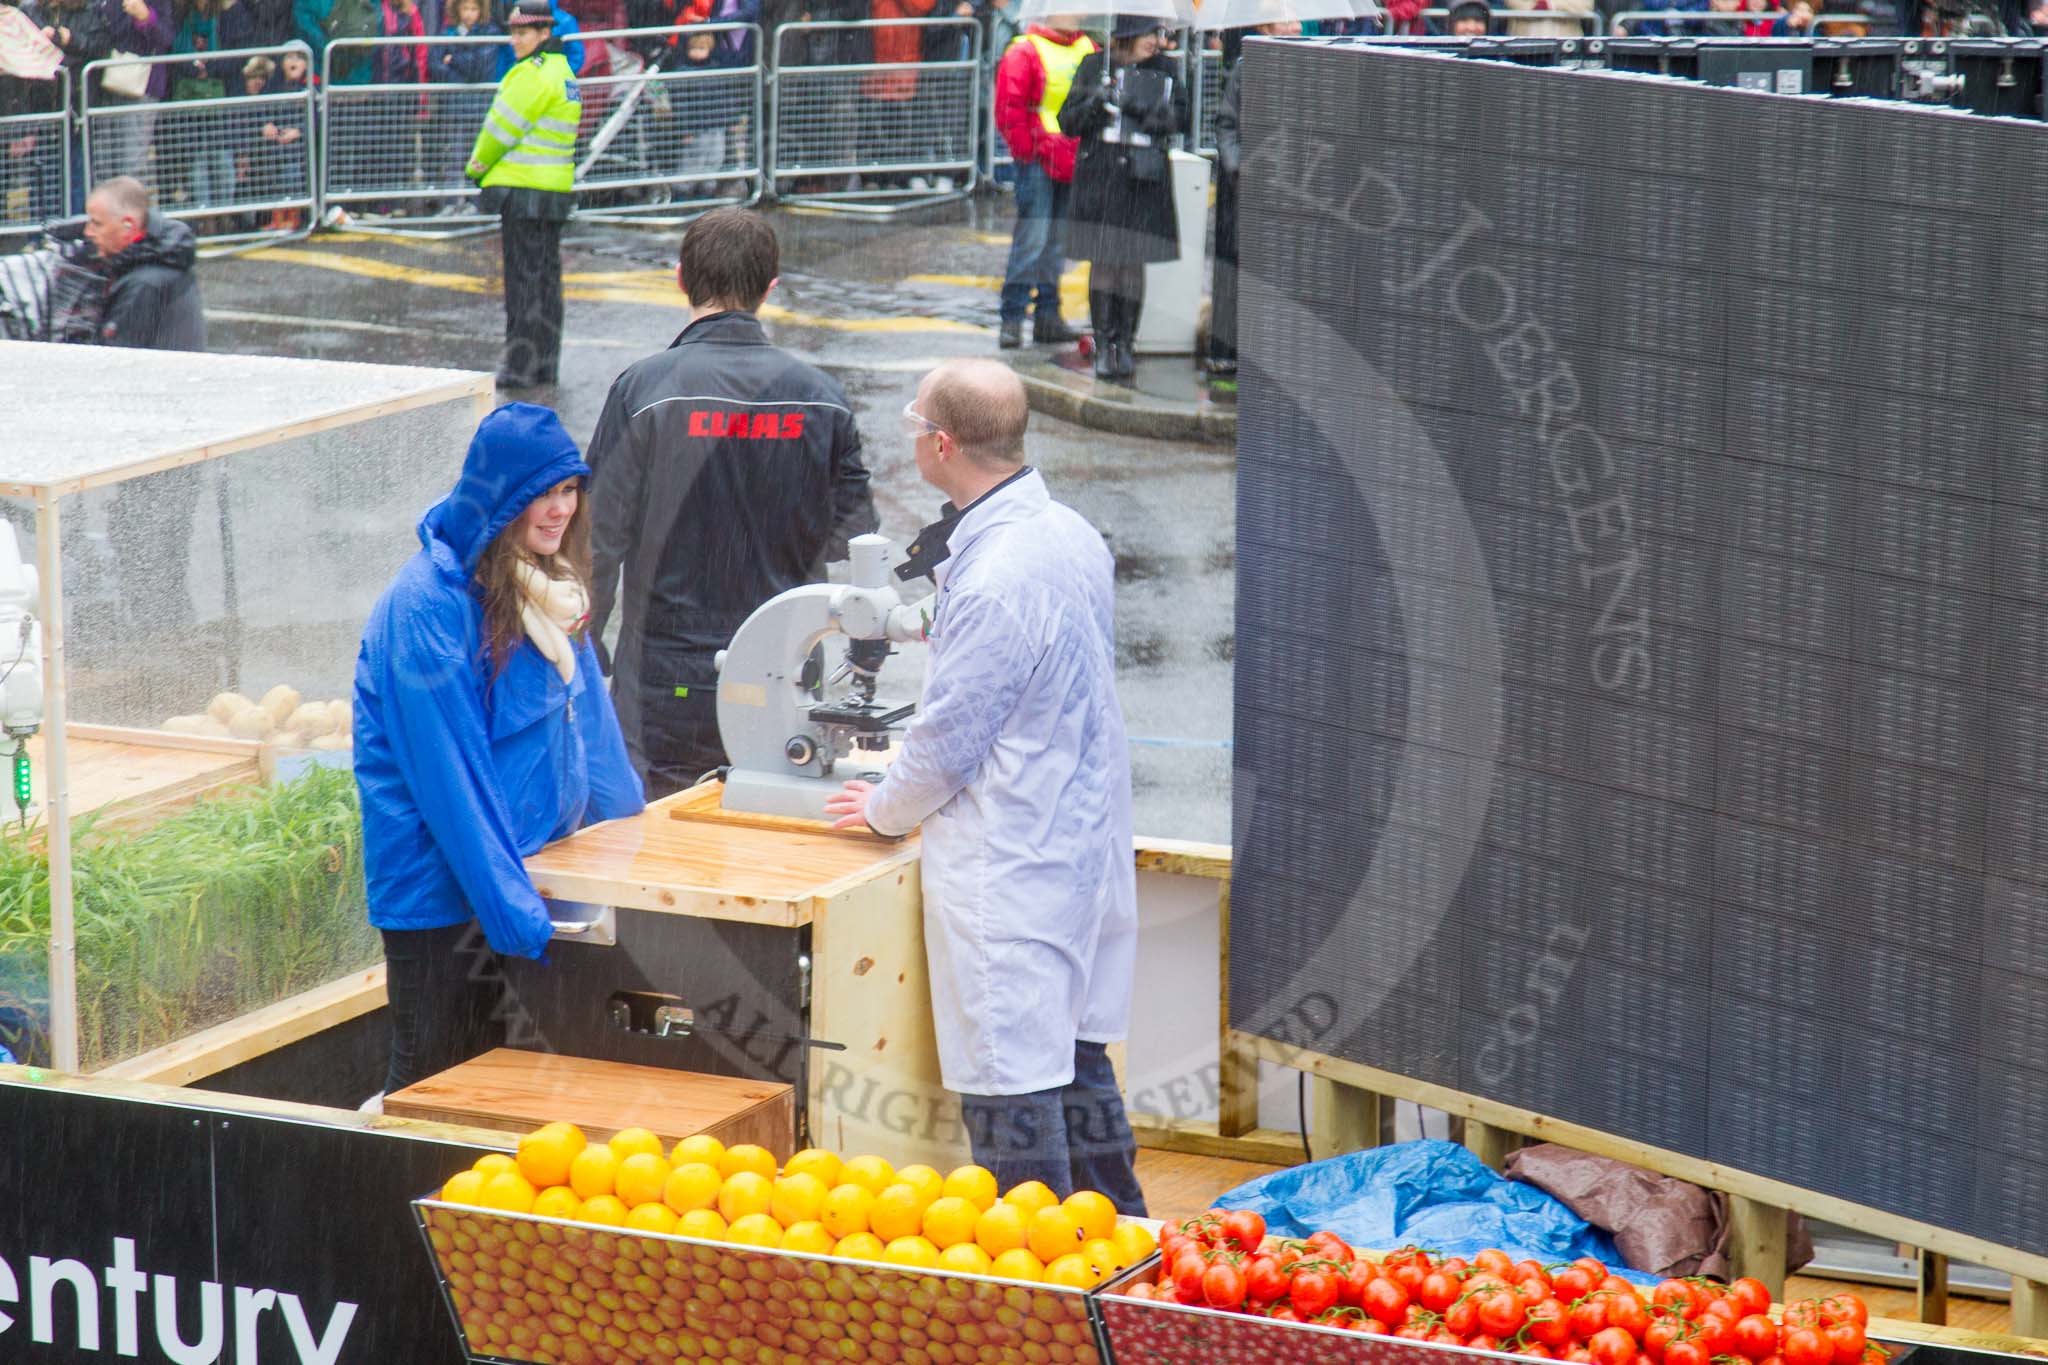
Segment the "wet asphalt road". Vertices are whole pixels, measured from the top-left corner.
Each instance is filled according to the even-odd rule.
[[[1119,686],[1132,742],[1136,827],[1147,835],[1228,842],[1235,464],[1228,448],[1114,436],[1034,414],[1030,449],[1056,495],[1093,520],[1117,555]],[[918,480],[898,417],[924,371],[946,356],[994,354],[995,294],[987,277],[1000,276],[1008,232],[1007,203],[986,201],[931,210],[918,221],[877,222],[794,210],[773,214],[784,256],[781,282],[763,313],[773,339],[836,374],[847,390],[860,422],[884,533],[901,540],[935,516],[938,496]],[[496,234],[429,240],[345,233],[204,263],[201,273],[214,350],[491,370],[503,331]],[[672,275],[675,231],[580,222],[570,225],[564,252],[567,330],[560,386],[519,396],[556,406],[573,435],[587,442],[613,376],[638,357],[667,345],[688,320]],[[1068,316],[1078,321],[1084,307],[1070,292]]]

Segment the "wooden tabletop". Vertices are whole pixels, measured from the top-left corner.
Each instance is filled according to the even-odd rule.
[[[913,863],[919,855],[916,837],[897,843],[672,817],[670,806],[694,799],[690,791],[652,802],[639,816],[593,826],[545,848],[526,862],[540,894],[555,899],[788,927],[809,923],[816,901]]]

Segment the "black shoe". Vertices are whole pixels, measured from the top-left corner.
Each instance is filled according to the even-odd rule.
[[[1035,345],[1067,345],[1078,341],[1080,334],[1072,328],[1056,313],[1050,314],[1040,313],[1033,318],[1032,340]]]
[[[998,345],[1001,350],[1011,350],[1020,348],[1022,344],[1022,321],[1005,319],[1000,322]]]

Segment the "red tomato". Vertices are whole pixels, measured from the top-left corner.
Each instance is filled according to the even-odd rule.
[[[1318,1231],[1307,1240],[1311,1255],[1318,1254],[1341,1265],[1349,1265],[1355,1258],[1355,1254],[1348,1244],[1334,1232]]]
[[[1732,1282],[1729,1287],[1731,1296],[1742,1310],[1744,1316],[1767,1314],[1771,1303],[1771,1292],[1761,1281],[1752,1277],[1741,1277]]]
[[[1606,1296],[1606,1324],[1626,1330],[1640,1341],[1649,1328],[1650,1322],[1649,1312],[1640,1296],[1632,1291],[1626,1294],[1612,1294]]]
[[[1478,1329],[1477,1318],[1478,1314],[1476,1298],[1469,1296],[1457,1299],[1443,1311],[1444,1326],[1461,1337],[1471,1337]]]
[[[1853,1321],[1839,1321],[1824,1329],[1833,1346],[1836,1365],[1857,1365],[1861,1361],[1866,1343],[1866,1334],[1864,1328]]]
[[[1830,1297],[1822,1303],[1821,1308],[1824,1320],[1836,1322],[1851,1321],[1867,1329],[1869,1314],[1868,1308],[1856,1294],[1842,1293]]]
[[[1543,1359],[1555,1359],[1554,1354],[1549,1348],[1539,1342],[1528,1342],[1517,1349],[1517,1354]]]
[[[1422,1341],[1426,1341],[1438,1330],[1419,1323],[1412,1323],[1396,1330],[1393,1334],[1396,1338]]]
[[[1478,1253],[1473,1259],[1474,1266],[1481,1270],[1488,1272],[1505,1280],[1513,1263],[1505,1253],[1496,1249],[1489,1248]]]
[[[1158,1249],[1164,1261],[1170,1265],[1179,1251],[1190,1239],[1187,1233],[1181,1229],[1172,1225],[1167,1225],[1162,1228],[1158,1240]]]
[[[1244,1305],[1247,1290],[1245,1274],[1239,1266],[1227,1260],[1221,1260],[1208,1266],[1201,1277],[1201,1289],[1209,1307],[1224,1310],[1237,1310]]]
[[[1574,1365],[1591,1365],[1593,1359],[1590,1352],[1582,1343],[1571,1347],[1562,1358]]]
[[[1529,1338],[1555,1351],[1569,1347],[1573,1335],[1567,1308],[1555,1298],[1540,1301],[1528,1307],[1525,1333]]]
[[[1463,1343],[1471,1349],[1499,1352],[1503,1347],[1500,1340],[1492,1334],[1483,1332],[1473,1336]]]
[[[1641,1292],[1630,1282],[1618,1276],[1610,1274],[1603,1279],[1597,1287],[1598,1291],[1642,1297]]]
[[[1777,1325],[1766,1313],[1752,1313],[1740,1319],[1736,1324],[1734,1350],[1751,1361],[1760,1361],[1774,1354],[1777,1349],[1779,1331]]]
[[[1454,1257],[1440,1263],[1436,1268],[1461,1280],[1469,1274],[1472,1268],[1470,1264],[1462,1258]]]
[[[1150,1300],[1154,1298],[1154,1286],[1150,1283],[1141,1281],[1122,1291],[1124,1297],[1141,1300]]]
[[[1405,1264],[1394,1268],[1389,1273],[1389,1277],[1411,1295],[1418,1291],[1422,1283],[1427,1277],[1428,1272],[1412,1264]]]
[[[1288,1289],[1288,1278],[1276,1257],[1262,1254],[1253,1258],[1248,1265],[1246,1272],[1248,1298],[1255,1303],[1272,1303],[1286,1296]]]
[[[1438,1327],[1430,1333],[1426,1339],[1430,1344],[1456,1346],[1461,1346],[1466,1343],[1446,1328]]]
[[[1582,1269],[1597,1283],[1609,1274],[1607,1266],[1596,1258],[1587,1256],[1578,1258],[1571,1263],[1575,1267]]]
[[[1638,1354],[1636,1341],[1627,1333],[1617,1328],[1605,1328],[1598,1332],[1587,1342],[1586,1347],[1594,1365],[1632,1365]]]
[[[1411,1303],[1407,1290],[1397,1283],[1381,1278],[1372,1281],[1366,1286],[1360,1306],[1371,1316],[1390,1327],[1398,1325],[1407,1319]]]
[[[1206,1299],[1201,1288],[1198,1284],[1192,1293],[1177,1289],[1173,1290],[1174,1301],[1185,1306],[1198,1307],[1206,1307]]]
[[[1821,1328],[1810,1326],[1796,1326],[1785,1332],[1781,1346],[1781,1353],[1787,1365],[1832,1365],[1834,1357],[1834,1344]]]
[[[1607,1296],[1597,1294],[1578,1300],[1569,1311],[1569,1318],[1573,1334],[1580,1340],[1589,1342],[1593,1337],[1609,1327],[1610,1302]]]
[[[1223,1236],[1247,1254],[1257,1253],[1265,1237],[1265,1220],[1257,1212],[1246,1210],[1234,1210],[1224,1216],[1221,1225]]]
[[[1457,1299],[1461,1291],[1459,1283],[1456,1277],[1438,1269],[1425,1277],[1414,1296],[1423,1306],[1435,1312],[1441,1313]]]
[[[1356,1309],[1361,1308],[1365,1287],[1380,1276],[1379,1268],[1369,1260],[1361,1260],[1338,1274],[1338,1303],[1340,1307]]]
[[[1798,1302],[1787,1304],[1781,1319],[1787,1327],[1822,1327],[1823,1323],[1820,1300],[1803,1300]]]
[[[1641,1340],[1643,1352],[1654,1362],[1662,1362],[1669,1345],[1683,1337],[1686,1329],[1682,1319],[1675,1313],[1669,1313],[1659,1317],[1646,1331]]]
[[[1508,1289],[1526,1304],[1532,1304],[1554,1296],[1547,1280],[1532,1277],[1515,1281]]]
[[[1293,1309],[1304,1319],[1311,1319],[1335,1306],[1338,1295],[1339,1281],[1337,1276],[1322,1268],[1296,1270],[1288,1297]],[[1821,1361],[1813,1365],[1824,1365]]]
[[[1599,1281],[1582,1266],[1575,1263],[1552,1277],[1551,1282],[1554,1295],[1562,1302],[1570,1304],[1590,1293]]]
[[[1695,1295],[1694,1287],[1688,1282],[1678,1279],[1665,1279],[1656,1286],[1652,1295],[1652,1302],[1656,1305],[1676,1312],[1688,1320],[1696,1318],[1704,1305]]]
[[[1202,1279],[1208,1267],[1202,1254],[1191,1248],[1183,1250],[1173,1263],[1172,1277],[1176,1290],[1184,1299],[1191,1295],[1201,1293]]]
[[[1532,1277],[1540,1277],[1547,1286],[1550,1282],[1550,1278],[1543,1264],[1532,1259],[1525,1259],[1514,1264],[1512,1268],[1511,1279],[1524,1280]]]
[[[1681,1340],[1670,1343],[1665,1352],[1664,1365],[1709,1365],[1711,1358],[1703,1345],[1696,1340]]]
[[[1483,1295],[1478,1301],[1478,1321],[1481,1328],[1488,1333],[1504,1339],[1511,1336],[1520,1329],[1526,1318],[1526,1304],[1510,1291],[1495,1291]]]
[[[1268,1310],[1266,1315],[1271,1319],[1286,1322],[1301,1322],[1305,1320],[1290,1304],[1282,1303],[1274,1306]]]
[[[1390,1271],[1408,1265],[1412,1265],[1426,1274],[1436,1268],[1428,1252],[1418,1247],[1409,1245],[1388,1254],[1383,1260],[1383,1265]]]
[[[1704,1312],[1693,1325],[1693,1333],[1688,1339],[1700,1345],[1710,1359],[1727,1354],[1735,1348],[1735,1322],[1724,1313]]]

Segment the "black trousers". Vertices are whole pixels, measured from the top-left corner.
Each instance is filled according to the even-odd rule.
[[[1237,181],[1235,176],[1219,176],[1216,188],[1215,250],[1213,271],[1209,353],[1210,361],[1234,366],[1237,360],[1237,278],[1238,271]]]
[[[560,247],[563,223],[556,220],[507,214],[500,219],[506,318],[506,338],[499,378],[521,384],[550,383],[557,379],[563,323]]]
[[[461,925],[430,930],[382,930],[387,966],[387,989],[393,1040],[384,1091],[388,1095],[503,1044],[506,978],[495,952],[488,946],[480,926],[473,920]]]

